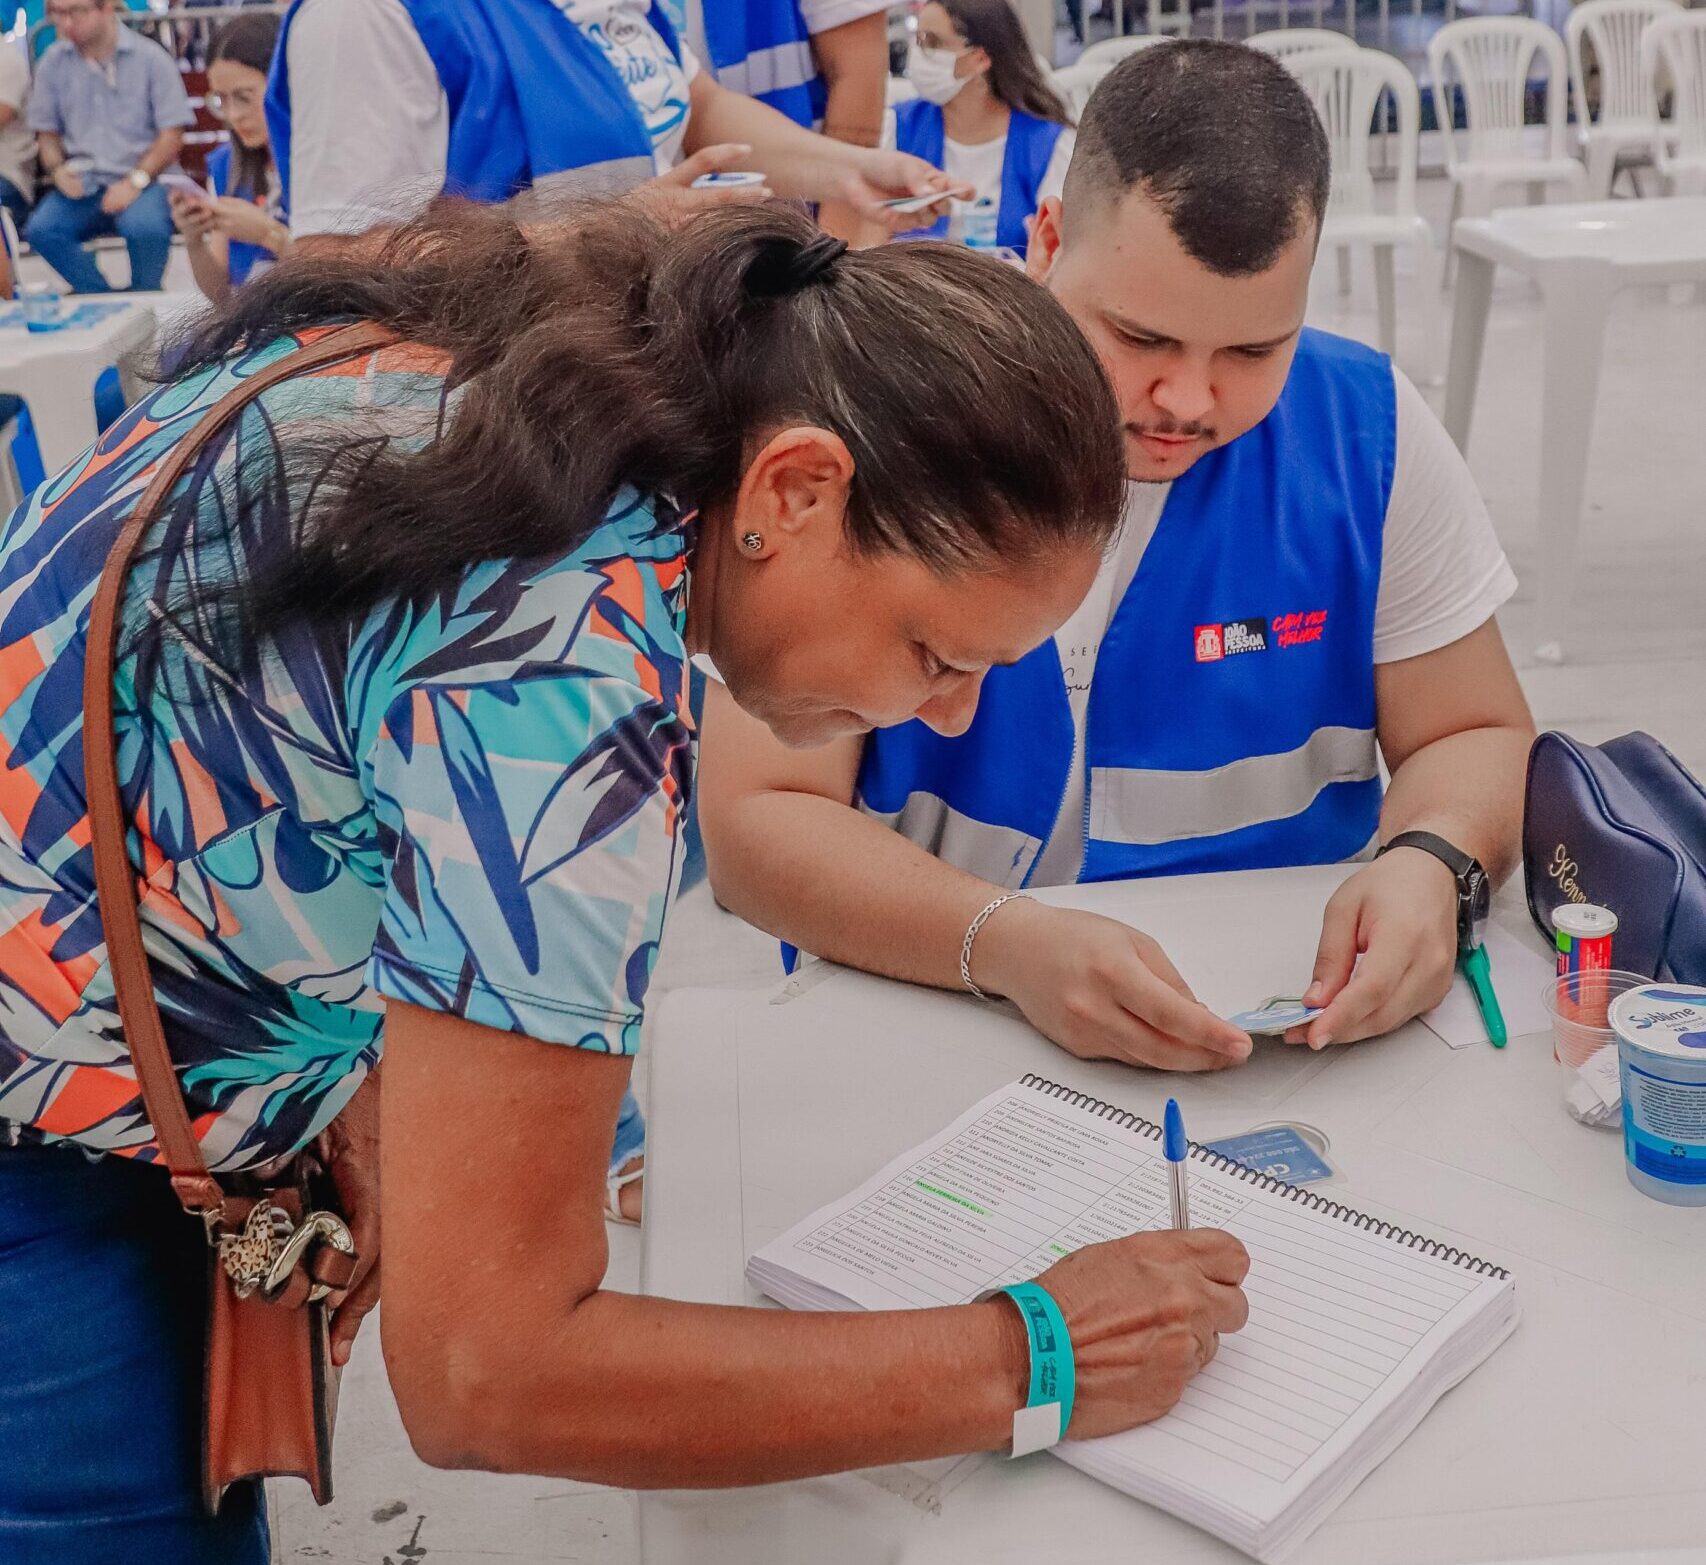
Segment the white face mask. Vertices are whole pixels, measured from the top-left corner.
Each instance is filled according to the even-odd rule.
[[[909,47],[906,77],[922,99],[939,106],[948,103],[965,87],[969,79],[956,76],[955,72],[959,54],[937,49],[924,49],[914,43]]]

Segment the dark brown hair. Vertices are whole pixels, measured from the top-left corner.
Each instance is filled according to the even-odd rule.
[[[1068,126],[1073,123],[1069,108],[1045,78],[1009,0],[938,0],[968,45],[984,50],[990,58],[989,89],[1000,102],[1034,117]]]
[[[261,631],[297,620],[347,620],[388,597],[426,598],[481,560],[561,557],[599,526],[623,485],[689,506],[711,504],[735,493],[750,440],[788,421],[816,425],[842,437],[856,463],[845,526],[852,550],[905,552],[946,574],[1104,544],[1116,528],[1125,477],[1119,419],[1100,361],[1062,308],[1015,269],[946,245],[917,242],[825,257],[822,238],[806,216],[779,205],[717,209],[670,228],[629,199],[580,208],[526,231],[508,209],[442,201],[364,256],[293,256],[236,292],[223,310],[177,349],[179,378],[302,328],[340,319],[372,319],[450,355],[458,393],[445,428],[423,444],[397,443],[355,427],[283,453],[313,475],[312,514],[269,532],[268,567],[237,590]],[[253,532],[238,500],[230,526]]]
[[[208,64],[229,61],[257,71],[264,78],[268,75],[279,35],[280,19],[275,14],[240,16],[223,25],[215,35],[208,56]],[[229,137],[235,190],[246,190],[256,198],[264,196],[273,159],[269,144],[251,148],[233,134]]]
[[[1070,223],[1076,211],[1136,189],[1161,206],[1185,251],[1218,275],[1245,276],[1267,270],[1308,221],[1318,230],[1328,200],[1330,164],[1326,135],[1314,106],[1295,78],[1273,57],[1239,43],[1183,39],[1141,50],[1118,63],[1097,86],[1081,119],[1063,204]]]

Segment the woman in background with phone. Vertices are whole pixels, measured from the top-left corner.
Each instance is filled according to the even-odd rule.
[[[996,243],[1023,255],[1027,245],[1026,223],[1046,196],[1060,194],[1074,141],[1070,113],[1032,54],[1010,0],[929,0],[918,12],[916,37],[908,56],[907,77],[919,97],[896,106],[889,145],[926,160],[997,207]],[[953,238],[948,215],[932,227],[909,232],[908,238]],[[873,229],[870,243],[886,236]]]
[[[291,237],[278,212],[278,190],[264,109],[266,78],[280,26],[276,15],[240,16],[220,29],[213,42],[208,69],[210,105],[227,126],[230,138],[211,153],[208,160],[209,193],[175,181],[168,193],[174,222],[184,236],[192,272],[202,293],[219,304],[259,266],[269,264],[287,252]]]

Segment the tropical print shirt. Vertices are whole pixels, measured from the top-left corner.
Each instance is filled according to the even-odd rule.
[[[153,975],[175,1064],[210,1168],[251,1169],[305,1145],[341,1108],[379,1057],[386,997],[536,1039],[620,1054],[636,1050],[646,990],[675,878],[692,767],[684,643],[689,527],[669,506],[625,492],[593,535],[559,558],[480,563],[426,604],[383,603],[351,627],[287,629],[263,655],[225,655],[184,585],[219,581],[303,523],[323,437],[358,424],[415,449],[455,411],[441,355],[404,343],[282,382],[248,405],[183,477],[129,580],[116,688],[121,776]],[[156,1150],[117,1017],[94,888],[80,746],[84,634],[99,571],[122,523],[166,452],[223,393],[315,332],[250,351],[153,392],[13,515],[0,536],[0,1128],[151,1160]]]

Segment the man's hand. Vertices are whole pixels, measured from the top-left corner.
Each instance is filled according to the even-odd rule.
[[[1107,1058],[1172,1070],[1212,1071],[1247,1060],[1253,1046],[1248,1036],[1201,1005],[1154,939],[1118,921],[1079,910],[1053,908],[1027,899],[1007,903],[993,915],[975,939],[971,967],[973,981],[984,991],[1009,997],[1041,1033],[1081,1059]]]
[[[100,208],[103,213],[112,216],[118,215],[127,209],[141,192],[127,179],[114,182],[106,188],[100,199]]]
[[[327,1297],[332,1313],[330,1331],[332,1360],[336,1366],[347,1364],[360,1323],[378,1302],[380,1287],[380,1107],[379,1068],[375,1067],[319,1140],[317,1149],[337,1191],[339,1212],[349,1227],[360,1261],[349,1290]]]
[[[1343,883],[1328,903],[1312,981],[1302,998],[1308,1006],[1326,1006],[1322,1015],[1288,1035],[1288,1041],[1305,1041],[1315,1049],[1386,1033],[1442,1001],[1451,985],[1457,957],[1457,890],[1451,870],[1430,854],[1414,848],[1398,848],[1363,867]]]
[[[85,194],[85,188],[80,175],[73,171],[67,163],[61,163],[52,170],[50,178],[56,189],[70,200],[82,200]]]

